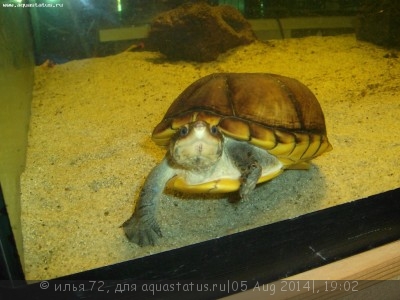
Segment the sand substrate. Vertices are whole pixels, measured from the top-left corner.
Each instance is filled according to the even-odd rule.
[[[332,37],[314,37],[255,43],[226,53],[216,61],[208,63],[168,62],[159,54],[147,52],[123,53],[114,56],[73,61],[52,68],[36,67],[26,171],[22,174],[22,213],[26,278],[30,280],[48,279],[120,262],[290,218],[399,187],[400,183],[400,68],[398,54],[357,40],[351,35]],[[214,72],[258,72],[277,73],[299,79],[315,93],[325,113],[328,135],[334,150],[314,160],[312,168],[308,171],[287,171],[271,182],[258,186],[250,200],[233,205],[228,203],[226,195],[210,197],[165,193],[162,197],[157,216],[164,235],[157,246],[141,248],[127,241],[120,226],[132,213],[140,188],[149,172],[164,156],[165,152],[151,141],[150,135],[154,127],[161,119],[172,101],[193,81]]]

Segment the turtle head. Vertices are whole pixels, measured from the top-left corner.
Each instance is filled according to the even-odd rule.
[[[223,136],[217,126],[213,126],[203,121],[196,121],[185,125],[180,128],[171,139],[169,149],[171,156],[176,163],[184,168],[191,170],[198,169],[206,169],[215,164],[221,157],[223,150]]]

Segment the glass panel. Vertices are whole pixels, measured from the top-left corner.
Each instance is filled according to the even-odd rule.
[[[136,258],[257,227],[358,199],[398,187],[400,182],[399,163],[399,72],[398,52],[361,40],[365,36],[366,20],[355,16],[370,8],[357,1],[207,1],[208,5],[176,0],[118,0],[112,1],[60,0],[28,3],[45,3],[50,6],[26,8],[31,16],[36,62],[26,168],[21,178],[21,202],[26,278],[35,280],[57,277]],[[145,215],[140,226],[146,226],[146,220],[157,221],[163,236],[157,239],[154,246],[141,247],[127,239],[121,226],[132,214],[141,197]],[[188,166],[184,157],[181,164],[177,154],[215,153],[193,159],[195,163],[216,157],[225,150],[228,163],[214,162],[209,167],[217,166],[216,173],[199,176],[200,167]],[[240,201],[236,189],[245,183],[257,182],[260,165],[265,183],[261,183]],[[199,83],[169,110],[174,100],[193,82],[214,73],[221,74]],[[167,154],[169,165],[161,163],[168,150],[155,144],[169,145],[170,135],[175,130],[172,140],[181,143]],[[149,215],[153,202],[145,198],[158,193],[158,207],[153,216]],[[251,76],[247,73],[278,74],[297,79],[305,85],[274,75]],[[316,96],[324,113],[327,133],[325,137],[323,119],[310,91]],[[178,23],[176,9],[189,13]],[[192,189],[217,191],[226,193],[191,193]],[[329,149],[327,138],[334,149],[325,153],[320,149]],[[303,157],[312,159],[308,170]],[[381,45],[396,41],[390,36]],[[224,73],[246,73],[238,77]],[[199,122],[193,124],[198,117],[211,126]],[[184,115],[186,108],[197,113]],[[168,112],[167,121],[157,126]],[[194,38],[198,35],[204,37],[200,43]],[[242,141],[233,146],[232,138]],[[186,179],[181,169],[190,172]],[[176,31],[172,34],[166,31],[171,27]],[[193,187],[195,181],[205,185]],[[183,191],[171,189],[174,184]],[[162,13],[174,14],[163,18]],[[194,136],[201,140],[188,140]]]
[[[27,134],[28,128],[32,93],[33,79],[33,54],[31,34],[29,20],[27,11],[23,9],[2,7],[0,10],[0,138],[1,142],[0,151],[0,181],[6,204],[7,210],[14,235],[21,259],[23,258],[21,229],[20,176],[24,168],[27,148]]]

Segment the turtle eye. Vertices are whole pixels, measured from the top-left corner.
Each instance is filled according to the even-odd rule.
[[[215,126],[213,126],[210,128],[210,132],[214,135],[216,135],[219,131],[217,127],[218,126],[213,125]]]
[[[188,133],[189,132],[188,127],[184,126],[183,125],[180,129],[180,136],[186,136]]]

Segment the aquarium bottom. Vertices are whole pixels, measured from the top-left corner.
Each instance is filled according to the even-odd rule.
[[[233,281],[245,284],[246,288],[251,288],[254,283],[267,283],[312,269],[400,239],[400,188],[387,192],[283,221],[216,239],[144,257],[43,282],[27,284],[19,277],[7,278],[7,274],[2,273],[0,294],[4,300],[9,295],[30,295],[30,299],[44,299],[57,297],[57,299],[120,299],[131,298],[133,294],[138,297],[149,299],[154,296],[148,291],[129,291],[133,286],[149,282],[158,283],[219,282]],[[194,293],[175,289],[175,291],[162,292],[163,299],[203,299],[219,297],[241,291],[239,289],[206,291]],[[7,265],[9,269],[19,270],[20,266],[15,260],[11,260],[2,253],[2,263]],[[22,284],[7,285],[8,280]]]

